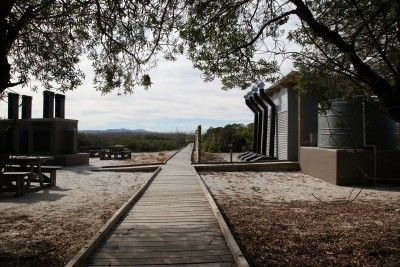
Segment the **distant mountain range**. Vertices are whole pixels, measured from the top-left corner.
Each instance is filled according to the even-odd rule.
[[[146,133],[150,133],[150,132],[143,129],[138,129],[130,130],[132,129],[119,128],[121,129],[116,129],[98,130],[80,130],[80,132],[87,133],[138,133],[136,134],[141,133],[139,134]]]

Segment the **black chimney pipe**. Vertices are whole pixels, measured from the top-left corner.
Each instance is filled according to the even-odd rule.
[[[260,96],[259,93],[254,93],[254,98],[257,103],[260,107],[262,111],[262,132],[260,140],[261,142],[261,154],[266,155],[267,155],[267,147],[266,145],[268,133],[268,108]]]
[[[247,95],[245,98],[245,102],[246,104],[249,108],[254,114],[254,118],[253,133],[253,152],[256,152],[257,144],[257,130],[258,118],[258,114],[257,110],[253,107]]]
[[[53,118],[54,116],[54,93],[50,91],[46,90],[44,91],[43,92],[43,118]]]
[[[19,117],[19,106],[18,108],[19,102],[19,94],[13,93],[8,93],[8,119],[18,119]]]
[[[257,104],[253,95],[251,94],[249,98],[250,103],[257,112],[257,123],[256,127],[257,131],[256,140],[256,148],[255,152],[258,153],[262,152],[261,151],[261,137],[262,127],[261,129],[262,121],[262,111],[258,105]]]
[[[22,97],[22,101],[21,106],[22,104],[22,109],[21,118],[24,119],[31,119],[32,115],[32,96],[23,95]]]
[[[59,94],[55,94],[55,117],[60,118],[65,118],[65,95]]]
[[[275,136],[276,114],[276,108],[275,104],[266,94],[266,90],[261,88],[260,87],[259,92],[260,96],[270,105],[271,109],[271,122],[270,126],[271,126],[270,130],[269,149],[269,157],[274,157]]]

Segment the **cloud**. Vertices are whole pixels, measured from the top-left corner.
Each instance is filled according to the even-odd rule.
[[[85,71],[86,78],[82,86],[71,92],[66,92],[66,117],[79,120],[79,129],[101,129],[118,128],[143,129],[155,131],[173,131],[177,130],[192,132],[199,123],[204,128],[222,126],[229,123],[250,123],[253,119],[252,114],[245,105],[243,99],[245,92],[238,89],[227,91],[220,90],[221,86],[219,81],[204,83],[201,77],[201,73],[193,68],[190,61],[182,57],[173,62],[160,61],[158,67],[149,72],[153,83],[149,91],[138,87],[133,94],[119,96],[114,92],[103,96],[95,90],[91,81],[93,77],[93,72],[88,61],[82,63],[81,69]],[[42,92],[33,92],[26,88],[12,89],[21,94],[33,95],[33,117],[42,117]],[[0,116],[7,117],[7,107],[3,101],[0,105]]]

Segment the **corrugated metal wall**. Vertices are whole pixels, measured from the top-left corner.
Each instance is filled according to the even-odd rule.
[[[283,88],[283,89],[277,92],[270,96],[271,100],[275,103],[277,112],[276,125],[275,151],[275,156],[279,159],[285,160],[288,156],[287,152],[288,144],[288,92],[287,88]],[[270,128],[271,111],[269,107],[269,113],[268,111],[269,119],[269,130]],[[269,137],[268,135],[267,146],[267,151],[269,151]]]
[[[296,161],[298,157],[298,138],[297,115],[298,111],[297,104],[297,97],[296,93],[291,90],[287,88],[283,88],[280,90],[270,95],[271,100],[275,103],[277,111],[276,126],[275,152],[275,156],[280,160],[292,160]],[[270,121],[271,111],[269,107],[268,117],[268,129],[270,129]],[[267,152],[269,152],[269,136],[268,134],[267,143]]]

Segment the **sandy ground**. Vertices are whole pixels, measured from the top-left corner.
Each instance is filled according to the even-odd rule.
[[[132,153],[132,158],[130,159],[118,160],[101,160],[98,158],[90,158],[90,164],[95,167],[108,166],[120,165],[131,164],[139,164],[158,163],[162,163],[177,151],[173,150],[171,151],[149,152]]]
[[[318,201],[318,199],[325,201],[335,201],[352,199],[359,192],[361,188],[346,187],[333,185],[308,175],[298,172],[219,172],[211,173],[203,173],[202,176],[215,192],[224,192],[227,196],[232,197],[251,198],[255,197],[263,199],[263,201],[292,201],[296,200],[305,201]],[[362,200],[368,200],[375,199],[387,201],[400,201],[400,186],[385,187],[381,186],[379,187],[367,187],[363,189],[357,199]]]
[[[90,170],[93,166],[66,168],[57,172],[57,186],[53,188],[31,193],[19,198],[12,197],[4,193],[0,194],[0,266],[61,266],[68,262],[73,256],[114,213],[132,195],[149,179],[152,173],[111,173],[91,172]]]
[[[389,186],[364,187],[358,197],[354,199],[361,188],[341,187],[335,186],[298,172],[230,172],[228,173],[203,173],[202,176],[211,190],[243,252],[252,266],[399,266],[400,258],[400,187]]]

